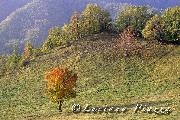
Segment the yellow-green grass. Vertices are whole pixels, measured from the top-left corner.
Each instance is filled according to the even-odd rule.
[[[105,35],[107,34],[93,37],[89,39],[83,39],[73,43],[70,47],[53,49],[48,53],[34,58],[27,67],[21,68],[12,74],[6,75],[0,78],[0,119],[5,120],[10,119],[23,119],[64,120],[68,119],[71,120],[75,119],[79,120],[105,119],[134,120],[144,119],[170,120],[178,120],[180,107],[179,108],[180,93],[179,95],[180,87],[180,47],[173,45],[161,45],[160,43],[152,42],[146,42],[145,45],[142,56],[132,56],[128,58],[123,57],[118,47],[116,46],[117,42],[115,36]],[[57,104],[50,102],[48,98],[44,94],[44,88],[46,83],[44,80],[44,74],[47,70],[60,65],[66,66],[78,73],[77,89],[76,87],[77,94],[76,98],[70,99],[63,104],[63,112],[60,114],[57,108]],[[162,115],[162,116],[153,114],[141,113],[134,114],[132,110],[127,113],[116,114],[112,113],[113,114],[73,114],[71,108],[74,103],[78,103],[84,106],[90,104],[95,106],[116,105],[125,105],[130,106],[133,111],[134,104],[140,103],[148,104],[153,107],[171,107],[173,110],[172,114],[168,115]]]

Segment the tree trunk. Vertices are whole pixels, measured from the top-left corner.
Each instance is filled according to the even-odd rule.
[[[58,102],[59,106],[59,111],[62,112],[62,105],[63,101],[60,101]]]

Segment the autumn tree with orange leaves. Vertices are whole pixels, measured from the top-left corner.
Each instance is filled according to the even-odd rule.
[[[69,99],[70,98],[75,97],[75,92],[74,88],[76,87],[76,83],[78,76],[77,78],[77,74],[75,74],[71,71],[66,68],[58,67],[55,68],[45,73],[45,80],[47,81],[46,92],[49,97],[50,97],[51,101],[56,102],[59,104],[59,111],[62,111],[61,106],[62,108],[62,103],[63,103],[65,99]]]

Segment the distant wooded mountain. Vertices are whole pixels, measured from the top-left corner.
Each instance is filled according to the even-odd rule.
[[[23,6],[29,2],[33,0],[0,0],[0,22],[5,19],[8,15],[17,9]]]
[[[33,41],[34,46],[36,47],[40,45],[46,39],[48,32],[49,29],[57,25],[63,25],[63,24],[68,22],[69,21],[69,17],[72,15],[73,11],[82,11],[89,2],[95,2],[102,6],[103,7],[107,8],[112,13],[114,13],[125,4],[120,4],[122,3],[126,3],[138,5],[150,5],[159,9],[164,8],[175,6],[180,4],[179,0],[1,0],[0,3],[0,54],[5,53],[9,53],[13,50],[11,49],[14,44],[19,44],[21,51],[25,41],[29,41],[29,40]]]
[[[113,1],[125,3],[128,3],[136,5],[148,5],[154,7],[154,8],[163,9],[170,7],[177,6],[178,5],[179,7],[180,3],[180,0],[113,0]],[[107,0],[109,1],[111,0]]]

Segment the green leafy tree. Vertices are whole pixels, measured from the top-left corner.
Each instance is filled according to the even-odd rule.
[[[43,51],[46,51],[55,47],[65,45],[69,46],[71,42],[80,38],[93,34],[99,33],[108,29],[109,22],[111,21],[110,15],[107,11],[103,10],[96,4],[88,4],[85,10],[80,15],[78,12],[74,12],[72,16],[71,17],[70,22],[67,24],[65,24],[61,27],[50,28],[49,33],[47,38],[43,45]]]
[[[70,36],[71,34],[71,39],[74,40],[78,40],[76,39],[80,38],[80,33],[79,24],[80,14],[78,12],[74,12],[72,16],[71,17],[69,25],[70,27],[70,34],[71,32]]]
[[[72,30],[72,29],[70,25],[68,24],[64,24],[64,26],[62,28],[62,32],[60,40],[61,40],[63,44],[69,44],[71,40],[72,42],[72,40],[76,38],[73,38],[74,33],[73,35]]]
[[[111,20],[110,18],[110,14],[106,11],[101,9],[97,4],[88,4],[86,7],[86,8],[82,13],[80,20],[80,31],[82,34],[84,36],[92,34],[95,34],[106,30],[108,26],[108,24]]]
[[[50,29],[49,32],[48,36],[43,45],[43,51],[44,51],[54,48],[54,47],[62,45],[63,41],[62,43],[61,37],[62,33],[61,27],[57,26],[58,27],[52,28]]]
[[[170,42],[172,41],[177,42],[175,41],[180,41],[180,7],[178,6],[176,7],[166,9],[163,15],[162,14],[162,18],[164,25],[164,34],[165,32],[164,39],[166,41],[170,41]]]
[[[8,56],[6,64],[6,69],[9,70],[13,70],[18,66],[20,58],[19,53],[18,55],[19,50],[17,44],[16,46],[15,44],[14,49],[11,55]]]
[[[152,12],[149,8],[142,6],[128,6],[124,8],[119,14],[116,19],[115,23],[118,31],[121,32],[126,28],[129,26],[132,27],[133,30],[137,36],[140,36],[141,35],[141,31],[142,31],[145,25],[147,20],[153,15],[153,10]]]
[[[101,32],[106,31],[110,30],[111,25],[110,24],[112,20],[110,16],[110,13],[106,10],[102,10],[100,16],[99,17],[100,27],[100,31],[103,31]]]
[[[100,31],[100,25],[98,17],[99,16],[101,12],[101,8],[95,4],[89,4],[85,7],[87,8],[82,12],[80,24],[81,31],[85,37],[85,35],[87,35],[97,33],[101,32]]]
[[[149,21],[147,21],[146,25],[142,32],[144,38],[149,39],[154,39],[167,42],[179,42],[180,40],[180,11],[180,7],[172,7],[174,8],[169,8],[165,10],[163,14],[160,16],[156,15],[152,17]]]
[[[163,33],[164,35],[163,26],[163,22],[161,16],[157,15],[154,16],[148,21],[147,22],[144,29],[143,28],[142,34],[145,39],[153,40],[154,39],[160,40],[163,39]]]
[[[50,29],[49,32],[48,36],[43,45],[43,51],[46,51],[54,48],[58,46],[66,45],[67,44],[71,41],[77,39],[79,35],[78,36],[78,31],[77,29],[79,28],[74,28],[76,23],[74,23],[75,21],[72,22],[72,20],[70,24],[65,24],[61,27],[57,26],[58,27],[52,28]]]

